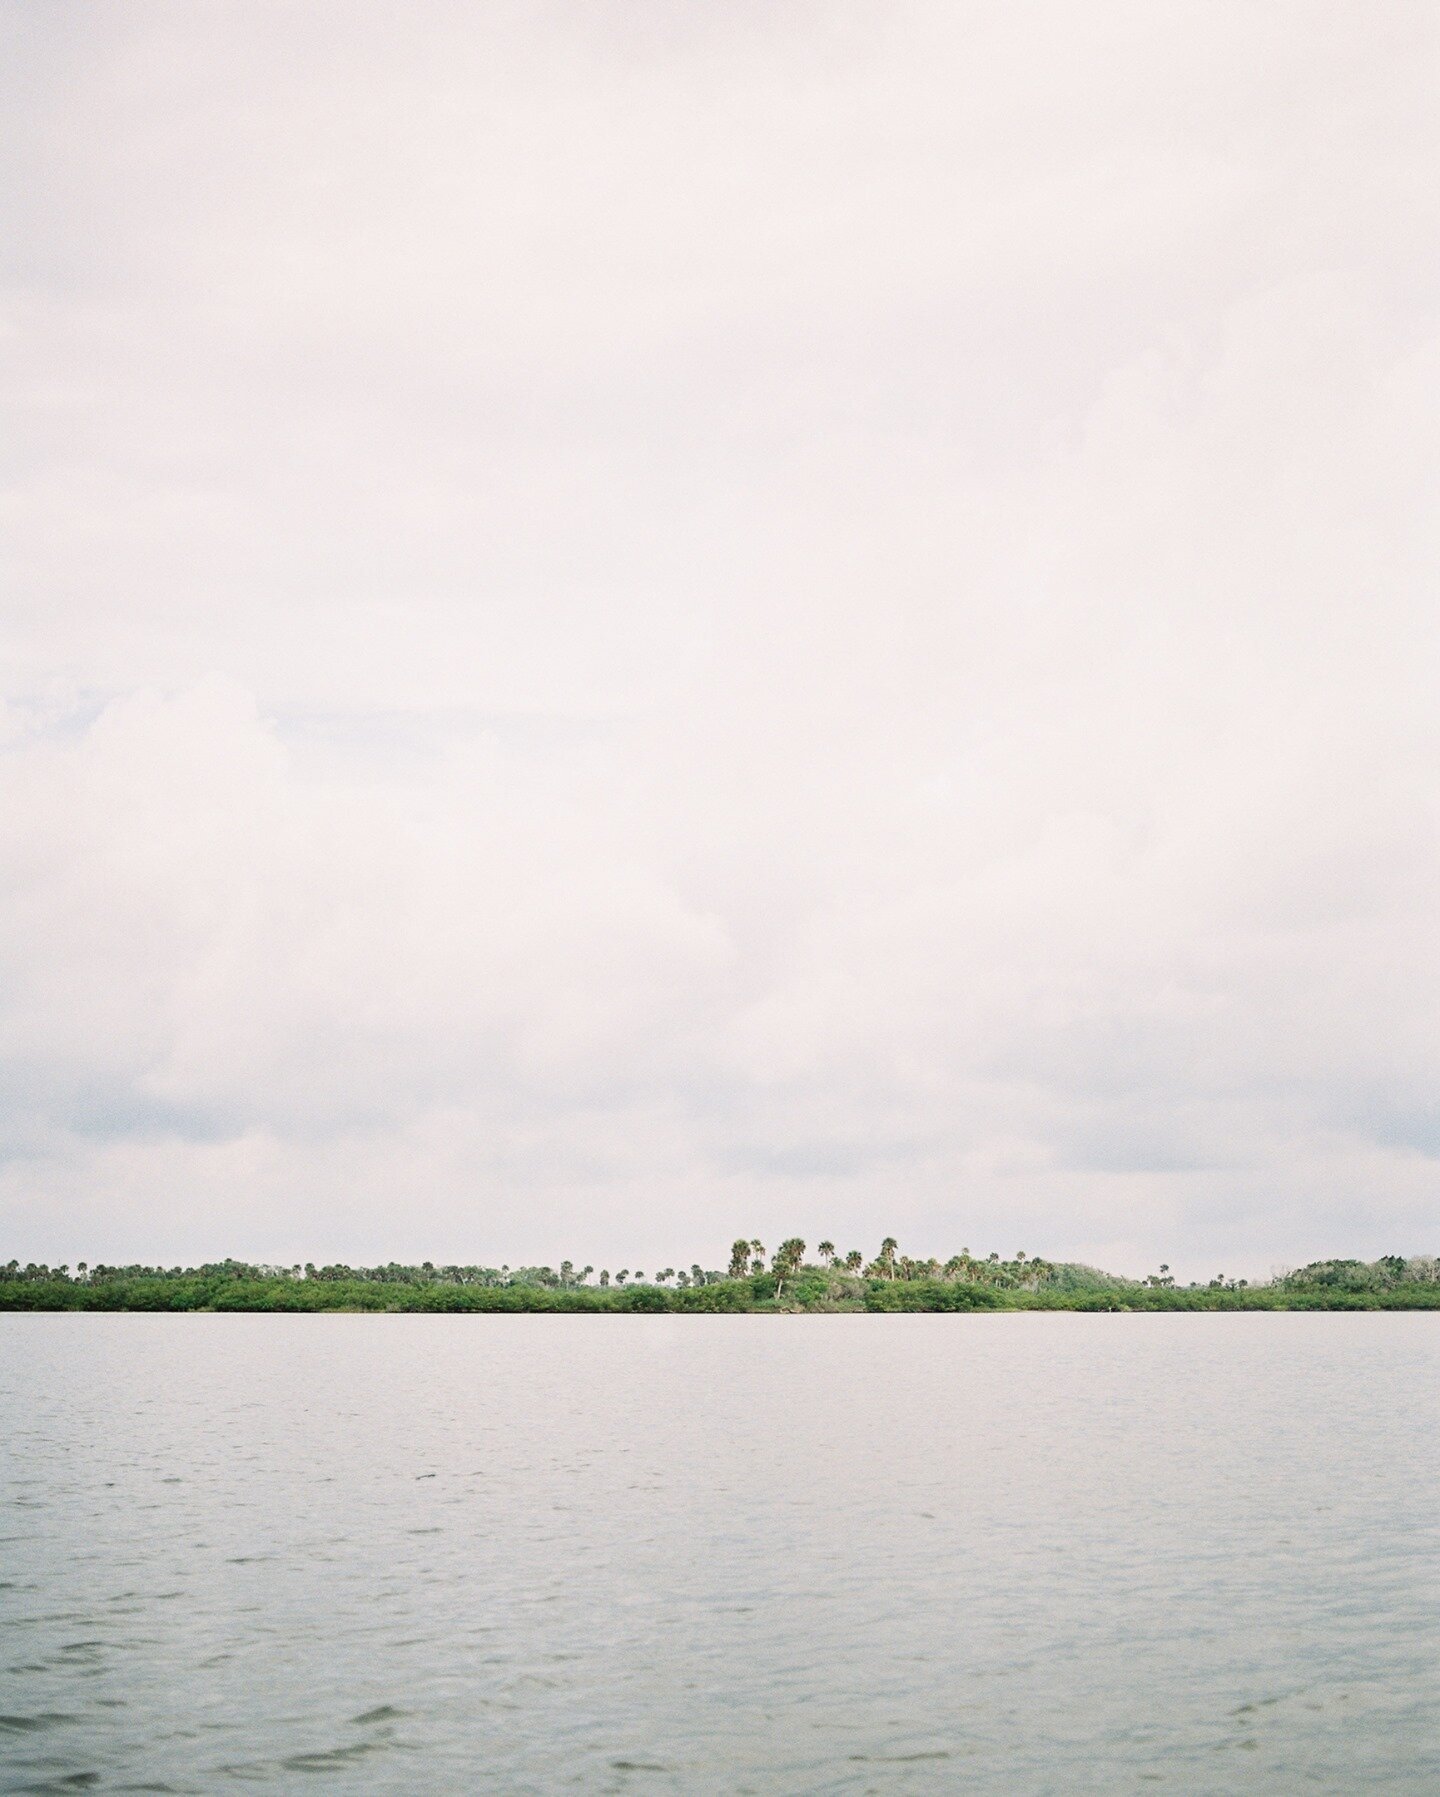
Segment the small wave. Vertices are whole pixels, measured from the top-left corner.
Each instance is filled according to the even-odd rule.
[[[926,1761],[949,1760],[952,1756],[949,1750],[933,1750],[902,1754],[853,1754],[848,1757],[853,1762],[891,1764],[902,1764]]]
[[[65,1775],[60,1775],[32,1784],[14,1787],[16,1791],[31,1794],[61,1793],[92,1788],[100,1783],[100,1773],[92,1771],[83,1771]]]

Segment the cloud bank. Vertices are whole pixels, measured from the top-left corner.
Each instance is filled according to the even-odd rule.
[[[1435,432],[1440,365],[1432,9],[1417,5],[806,6],[372,5],[152,5],[12,9],[7,20],[6,408],[0,663],[0,1211],[8,1253],[34,1257],[714,1261],[735,1232],[1030,1252],[1233,1275],[1320,1253],[1434,1249],[1440,1216],[1440,1011]]]

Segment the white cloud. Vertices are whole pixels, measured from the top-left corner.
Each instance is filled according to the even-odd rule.
[[[123,8],[14,21],[14,113],[29,200],[7,232],[6,393],[23,430],[5,479],[0,1007],[10,1251],[33,1254],[714,1258],[736,1229],[1014,1248],[1249,1272],[1318,1252],[1433,1247],[1438,1152],[1435,524],[1437,131],[1424,70],[1428,10],[1129,6],[1093,10],[854,6],[706,17],[678,8]]]

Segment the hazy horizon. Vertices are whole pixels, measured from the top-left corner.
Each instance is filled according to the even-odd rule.
[[[793,5],[207,6],[137,3],[5,8],[3,604],[0,608],[0,1256],[41,1259],[720,1264],[734,1235],[1032,1254],[1189,1278],[1440,1247],[1440,838],[1437,834],[1437,18],[1423,5]]]

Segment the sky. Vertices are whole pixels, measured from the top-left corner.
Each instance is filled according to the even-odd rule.
[[[1120,1270],[1258,1276],[1323,1255],[1440,1250],[1440,635],[1437,631],[1440,137],[1433,82],[1440,18],[1426,0],[1129,0],[528,3],[14,0],[0,12],[4,128],[0,628],[0,1258],[721,1265],[734,1235],[1080,1259]]]

